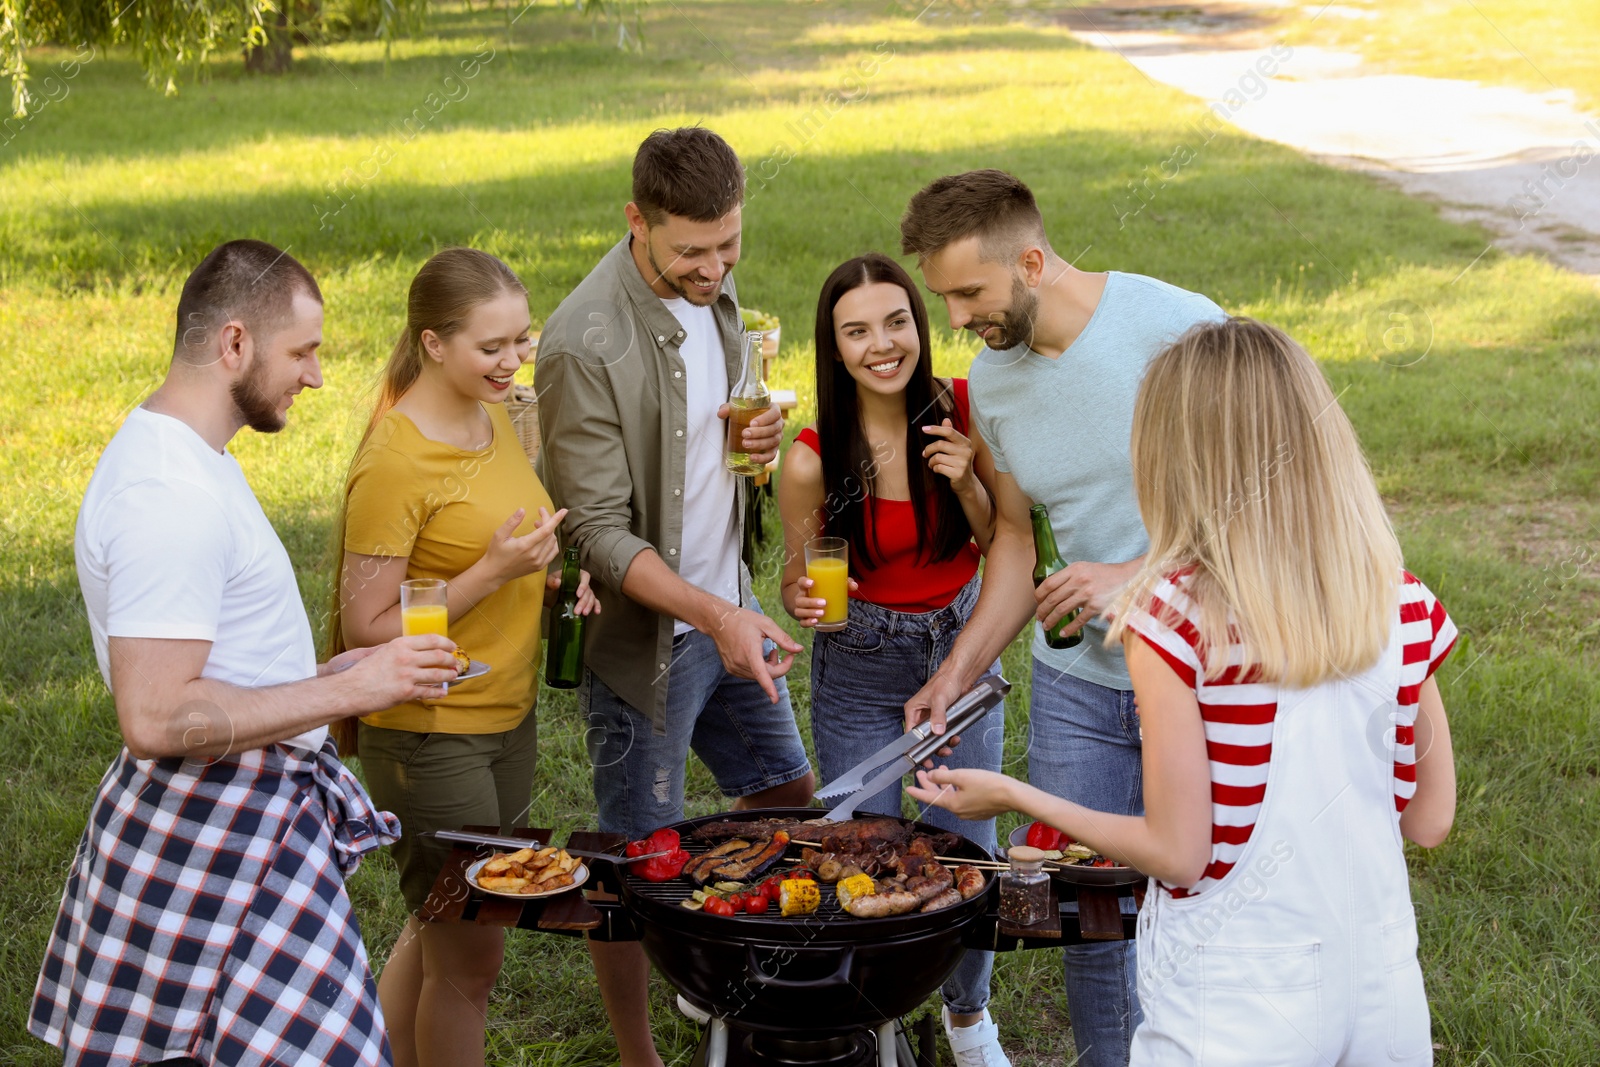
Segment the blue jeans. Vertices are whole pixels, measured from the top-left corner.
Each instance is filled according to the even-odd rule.
[[[1095,810],[1126,815],[1142,815],[1142,762],[1138,719],[1131,690],[1110,689],[1060,672],[1034,659],[1030,716],[1029,783],[1047,792]],[[1082,1067],[1127,1067],[1132,1033],[1141,1019],[1136,990],[1136,944],[1132,941],[1106,941],[1063,948],[1066,993],[1075,1042]]]
[[[783,678],[775,681],[780,700],[774,705],[756,682],[728,674],[711,637],[693,629],[674,638],[664,736],[655,734],[649,716],[627,704],[588,670],[578,692],[579,711],[584,717],[601,830],[639,839],[660,827],[683,820],[685,766],[691,747],[709,769],[724,795],[735,798],[751,795],[802,778],[810,769]]]
[[[842,631],[816,633],[812,648],[812,722],[815,747],[824,782],[838,778],[871,753],[904,734],[904,703],[928,681],[947,655],[978,598],[979,579],[975,576],[946,608],[926,613],[901,613],[859,600],[850,600],[848,625]],[[941,989],[946,1005],[953,1014],[974,1014],[983,1011],[989,999],[993,953],[969,950]],[[1003,751],[1004,704],[993,709],[977,727],[966,732],[946,764],[952,767],[974,767],[999,771]],[[995,846],[995,820],[976,822],[959,819],[943,808],[929,807],[918,818],[971,839],[992,853]],[[860,813],[901,815],[902,789],[898,781],[857,807]]]

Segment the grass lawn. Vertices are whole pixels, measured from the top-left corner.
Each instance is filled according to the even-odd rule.
[[[257,236],[289,249],[319,276],[327,298],[325,389],[300,399],[286,434],[239,437],[234,449],[292,555],[314,620],[324,617],[330,518],[375,371],[401,325],[405,287],[418,265],[439,246],[469,243],[503,255],[527,282],[538,323],[620,235],[632,150],[653,127],[703,121],[731,139],[753,174],[739,287],[746,302],[784,317],[784,348],[773,385],[799,391],[803,424],[812,403],[810,321],[820,280],[843,257],[897,246],[895,223],[908,196],[934,176],[977,166],[1003,165],[1034,186],[1058,250],[1084,267],[1150,273],[1289,328],[1320,358],[1362,436],[1401,533],[1410,566],[1444,599],[1466,636],[1441,675],[1458,745],[1461,801],[1455,832],[1440,850],[1410,856],[1440,1064],[1593,1064],[1600,1037],[1600,679],[1596,534],[1600,510],[1600,303],[1591,284],[1535,260],[1485,252],[1486,238],[1367,178],[1310,164],[1287,149],[1222,132],[1123,226],[1116,207],[1128,186],[1193,138],[1202,105],[1055,31],[1009,22],[1005,13],[936,4],[923,14],[831,0],[672,0],[646,8],[647,52],[622,56],[569,11],[531,8],[507,34],[503,13],[442,8],[435,39],[401,45],[341,44],[301,51],[297,69],[278,81],[244,79],[232,60],[172,101],[146,89],[125,55],[98,56],[0,150],[0,658],[13,673],[0,698],[0,836],[10,852],[0,901],[0,1061],[34,1066],[60,1061],[25,1033],[27,1005],[68,863],[99,779],[119,745],[112,706],[96,670],[72,568],[75,508],[101,447],[165,369],[178,285],[206,250],[230,236]],[[503,1064],[608,1063],[607,1025],[580,942],[516,934],[491,1009],[491,1061]],[[1018,1065],[1072,1060],[1056,955],[1037,951],[998,959],[993,1008]],[[593,821],[582,729],[568,696],[546,691],[533,822],[571,829]],[[376,964],[403,920],[392,863],[370,860],[351,883]],[[1026,651],[1012,647],[1009,768],[1024,771]],[[658,982],[652,1019],[664,1049],[684,1063],[694,1035]],[[964,372],[973,346],[939,328],[939,371]],[[724,807],[699,765],[691,767],[690,813]],[[807,662],[790,679],[805,733]],[[1571,87],[1593,89],[1574,53],[1572,70]],[[1071,424],[1040,426],[1073,448]],[[71,58],[42,55],[36,73]]]
[[[1568,89],[1576,93],[1579,105],[1592,112],[1600,108],[1600,70],[1593,60],[1600,43],[1600,5],[1569,0],[1342,0],[1332,4],[1307,4],[1285,9],[1281,28],[1289,42],[1318,44],[1359,52],[1371,63],[1396,72],[1481,81],[1487,84],[1516,86],[1536,92]]]

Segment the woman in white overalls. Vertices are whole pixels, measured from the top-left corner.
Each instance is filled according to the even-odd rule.
[[[1131,451],[1138,500],[1151,543],[1145,566],[1113,608],[1112,639],[1123,639],[1142,723],[1145,815],[1133,818],[1088,810],[998,774],[971,770],[921,771],[913,795],[970,819],[1019,810],[1153,876],[1138,928],[1138,988],[1143,1014],[1130,1054],[1135,1065],[1351,1065],[1432,1063],[1431,1040],[1402,838],[1433,848],[1446,836],[1454,816],[1455,778],[1447,720],[1433,675],[1454,642],[1456,630],[1431,591],[1402,569],[1399,547],[1351,427],[1313,360],[1282,332],[1248,319],[1197,326],[1152,360],[1136,402]]]

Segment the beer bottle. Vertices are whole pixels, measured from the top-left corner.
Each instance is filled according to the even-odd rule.
[[[547,640],[547,660],[545,670],[545,684],[555,689],[574,689],[580,684],[583,672],[583,639],[585,618],[576,611],[580,574],[578,548],[569,546],[565,551],[562,568],[562,580],[556,610],[552,612],[552,628]]]
[[[763,332],[749,331],[742,334],[742,372],[729,397],[730,412],[727,421],[726,468],[735,475],[754,476],[763,472],[763,465],[754,461],[743,445],[743,433],[751,421],[771,406],[771,395],[765,382],[762,350]]]
[[[1048,513],[1044,505],[1036,504],[1031,507],[1031,516],[1036,562],[1033,572],[1033,584],[1037,588],[1050,576],[1066,568],[1067,564],[1061,559]],[[1081,608],[1072,611],[1062,618],[1053,630],[1046,630],[1045,639],[1047,646],[1054,649],[1066,649],[1076,646],[1082,639],[1082,629],[1068,636],[1063,636],[1060,631],[1071,624],[1081,612]]]

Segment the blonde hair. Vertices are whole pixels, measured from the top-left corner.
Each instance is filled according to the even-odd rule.
[[[433,255],[419,270],[409,287],[406,325],[380,375],[377,400],[360,443],[362,447],[384,417],[419,378],[423,367],[422,332],[431,331],[443,341],[461,329],[473,309],[504,294],[527,296],[527,290],[515,273],[499,258],[474,248],[447,248]]]
[[[378,378],[376,402],[351,462],[350,472],[365,445],[383,419],[420,377],[423,366],[422,333],[430,330],[443,341],[459,331],[475,308],[504,294],[527,296],[526,288],[514,272],[499,258],[479,250],[459,247],[441,250],[424,263],[411,283],[408,294],[406,324]],[[344,578],[345,509],[350,475],[346,474],[346,495],[341,499],[332,534],[332,564],[333,582],[326,648],[328,658],[347,650],[342,630],[342,597]],[[354,718],[333,724],[332,731],[343,755],[356,755]]]
[[[1402,562],[1400,547],[1351,424],[1311,356],[1281,330],[1245,317],[1195,326],[1159,354],[1148,367],[1135,404],[1131,448],[1137,499],[1151,545],[1145,564],[1117,601],[1108,641],[1121,639],[1130,610],[1148,610],[1156,583],[1184,570],[1183,588],[1198,610],[1206,678],[1216,678],[1227,666],[1232,635],[1262,679],[1297,688],[1360,672],[1374,665],[1387,643],[1395,615]]]

